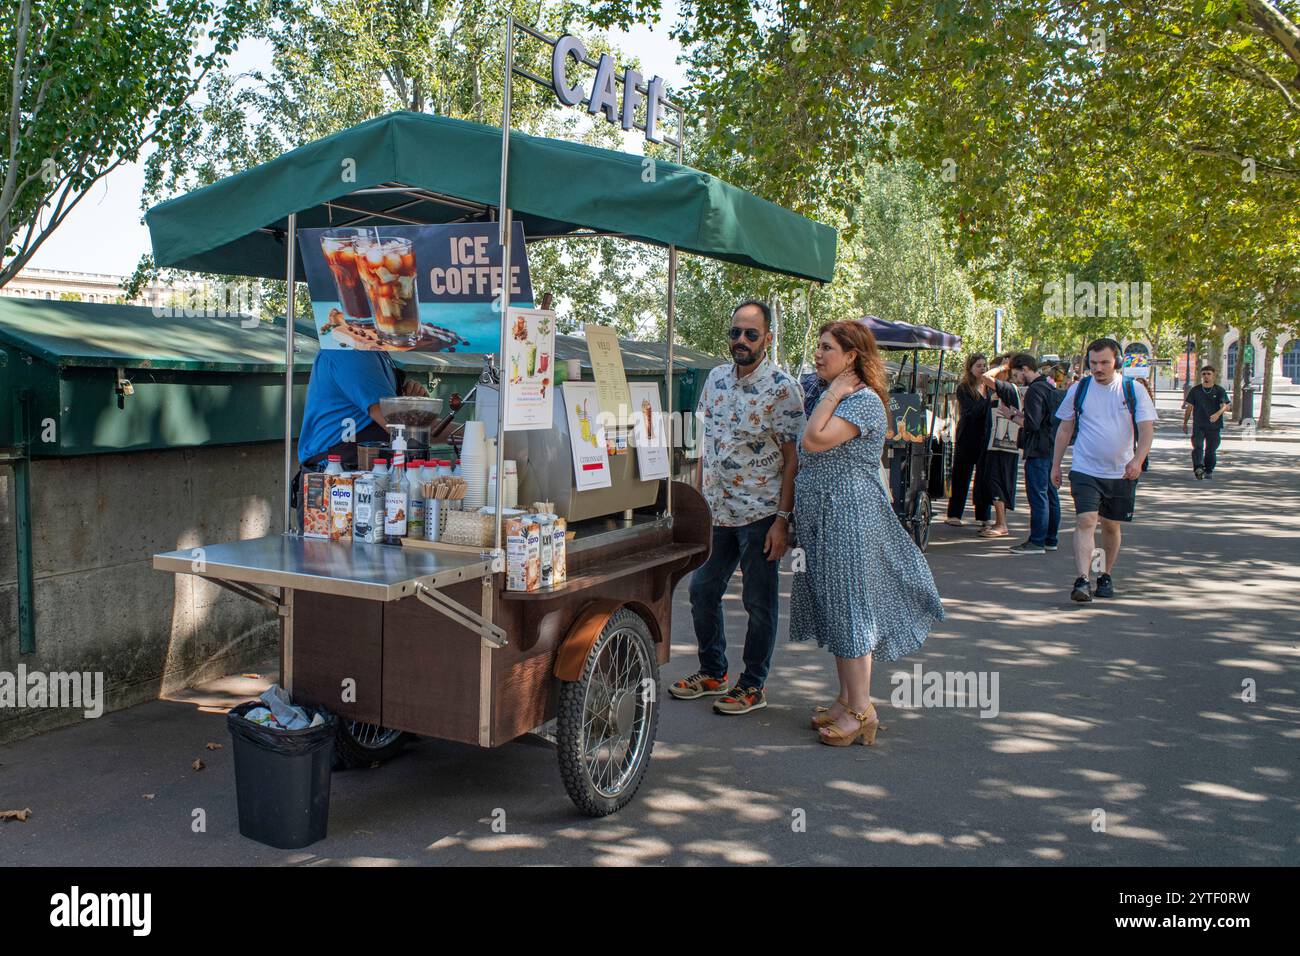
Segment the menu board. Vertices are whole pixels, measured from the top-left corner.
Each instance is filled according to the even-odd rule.
[[[580,491],[613,486],[609,464],[604,429],[600,422],[596,384],[588,382],[564,382],[562,388],[575,473],[575,489]]]
[[[510,308],[507,315],[506,360],[504,364],[505,426],[506,431],[552,428],[554,391],[551,387],[554,376],[555,313],[549,310]]]
[[[598,391],[600,411],[607,413],[615,421],[625,421],[630,414],[632,405],[617,335],[613,328],[587,323],[584,328],[594,379]]]
[[[670,467],[666,426],[661,404],[658,384],[654,382],[636,382],[629,385],[633,406],[633,439],[637,452],[639,476],[641,480],[669,478]]]
[[[299,248],[312,303],[312,311],[322,349],[497,352],[500,347],[501,316],[499,299],[503,253],[495,223],[421,226],[401,225],[298,230]],[[513,224],[509,304],[531,308],[533,299],[522,224]]]

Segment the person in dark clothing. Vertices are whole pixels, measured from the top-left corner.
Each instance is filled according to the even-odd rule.
[[[1053,416],[1062,394],[1048,377],[1038,372],[1036,359],[1028,353],[1018,353],[1010,359],[1010,377],[1014,384],[1025,389],[1023,409],[1018,411],[1005,406],[1000,411],[1021,425],[1020,444],[1024,454],[1024,470],[1026,494],[1030,509],[1030,535],[1027,541],[1011,547],[1011,551],[1019,555],[1057,550],[1060,519],[1059,493],[1049,480],[1054,444]]]
[[[804,393],[804,408],[805,418],[810,418],[812,413],[828,386],[814,371],[800,376],[799,383]]]
[[[995,414],[1000,416],[999,406],[1008,406],[1015,410],[1020,408],[1019,395],[1015,387],[1008,383],[1009,365],[1002,355],[995,359],[994,365],[985,371],[983,378],[993,390],[988,398],[990,412],[987,418],[975,480],[974,499],[977,513],[992,509],[994,521],[979,532],[982,537],[1004,537],[1009,535],[1006,519],[1006,511],[1015,509],[1015,498],[1018,483],[1016,469],[1018,453],[995,450],[988,448]]]
[[[946,524],[953,526],[961,526],[974,470],[986,443],[989,417],[989,394],[991,390],[982,377],[987,369],[987,360],[984,355],[977,353],[967,357],[965,371],[955,390],[959,414],[955,437],[952,471],[952,487],[948,502]],[[987,503],[981,511],[977,503],[975,517],[984,526],[988,526],[990,514]]]
[[[1211,479],[1217,462],[1217,451],[1221,438],[1224,414],[1231,406],[1231,401],[1225,389],[1215,383],[1215,369],[1208,365],[1201,368],[1199,385],[1189,389],[1184,399],[1183,432],[1188,434],[1188,418],[1193,416],[1192,445],[1192,461],[1196,479]]]

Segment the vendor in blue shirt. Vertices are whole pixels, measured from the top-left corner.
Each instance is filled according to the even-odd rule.
[[[317,470],[331,454],[342,455],[345,465],[356,462],[356,443],[373,441],[386,443],[390,440],[380,408],[380,400],[400,394],[420,396],[428,395],[426,389],[416,381],[399,382],[400,374],[387,352],[322,349],[315,359],[310,377],[297,455],[303,470]]]

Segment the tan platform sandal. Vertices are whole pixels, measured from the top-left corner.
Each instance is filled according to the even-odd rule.
[[[814,710],[814,715],[811,719],[810,724],[812,729],[816,730],[833,722],[834,718],[828,716],[831,707],[817,706]],[[836,702],[846,709],[848,708],[848,703],[842,696],[837,698]]]
[[[880,726],[873,704],[860,714],[846,707],[847,713],[859,722],[858,729],[846,733],[833,724],[823,727],[824,733],[819,730],[818,739],[820,743],[831,746],[844,747],[860,742],[866,746],[872,746]]]

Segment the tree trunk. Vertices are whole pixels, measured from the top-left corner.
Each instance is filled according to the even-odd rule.
[[[1208,361],[1204,364],[1212,364],[1217,371],[1223,368],[1223,338],[1229,328],[1225,323],[1217,321],[1212,324],[1210,332]]]
[[[1244,324],[1238,327],[1238,337],[1237,344],[1238,348],[1237,359],[1234,370],[1232,388],[1233,421],[1239,424],[1242,420],[1242,395],[1243,371],[1245,363],[1246,347],[1249,342],[1250,329]]]
[[[1265,342],[1264,357],[1264,376],[1261,397],[1261,406],[1257,412],[1256,419],[1259,427],[1264,428],[1269,427],[1273,384],[1273,366],[1280,335],[1271,332]]]

